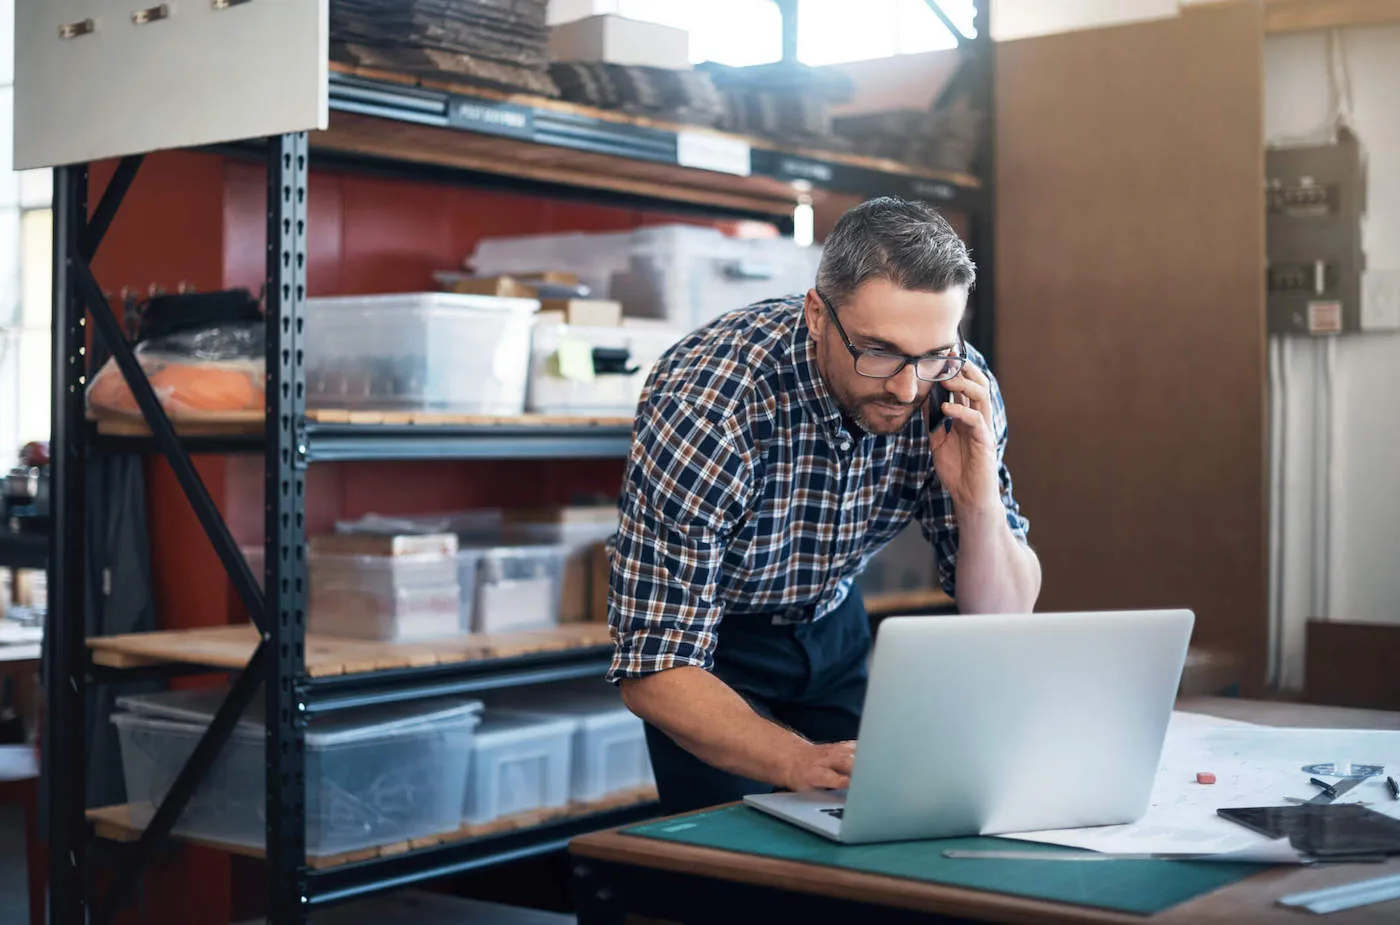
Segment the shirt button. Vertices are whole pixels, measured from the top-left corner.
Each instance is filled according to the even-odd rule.
[[[852,442],[850,438],[842,434],[838,441],[838,446],[843,452],[848,451],[852,448]]]

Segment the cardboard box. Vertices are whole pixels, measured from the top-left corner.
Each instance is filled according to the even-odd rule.
[[[571,623],[586,622],[589,618],[591,593],[590,589],[591,571],[590,551],[587,546],[569,553],[565,558],[561,580],[561,591],[559,616],[561,623]]]
[[[622,306],[620,302],[608,300],[576,299],[542,299],[540,312],[558,313],[562,312],[566,324],[574,326],[601,327],[616,327],[622,324]]]
[[[550,30],[549,50],[552,60],[562,62],[597,62],[678,70],[690,70],[689,35],[686,30],[609,14],[593,16],[553,26]]]
[[[608,623],[608,600],[611,576],[611,555],[607,543],[601,542],[591,547],[589,555],[591,570],[588,622]]]
[[[501,514],[506,523],[552,524],[561,526],[582,525],[595,525],[616,528],[619,516],[617,504],[596,504],[553,507],[508,509]]]
[[[537,294],[536,287],[514,276],[473,277],[464,274],[448,273],[438,273],[435,277],[444,291],[460,294],[472,294],[514,298],[535,298]]]

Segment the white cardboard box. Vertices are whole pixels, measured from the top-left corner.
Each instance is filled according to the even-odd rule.
[[[549,48],[552,60],[562,62],[585,62],[598,61],[616,64],[653,67],[674,70],[690,70],[689,35],[685,30],[614,15],[597,15],[551,26]]]

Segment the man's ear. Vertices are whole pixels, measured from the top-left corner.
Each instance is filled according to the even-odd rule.
[[[826,324],[828,320],[819,296],[814,289],[809,289],[804,299],[804,312],[806,323],[813,338],[820,339],[824,336]]]

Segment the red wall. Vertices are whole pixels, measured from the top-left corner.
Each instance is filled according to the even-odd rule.
[[[623,230],[661,222],[693,220],[632,209],[546,199],[518,194],[314,170],[309,188],[308,287],[312,296],[433,289],[432,271],[459,267],[482,236],[541,232]],[[152,283],[173,291],[184,281],[204,291],[240,285],[260,292],[264,275],[265,233],[265,173],[261,163],[179,151],[148,156],[94,266],[99,281],[115,296],[124,285],[144,294]],[[313,465],[308,474],[308,532],[325,532],[339,517],[356,517],[369,512],[410,513],[487,506],[521,506],[564,503],[584,493],[616,494],[623,464],[615,460],[513,462],[439,462]],[[148,497],[156,603],[162,628],[222,625],[245,618],[209,545],[164,460],[153,458],[148,463]],[[190,848],[169,859],[147,882],[148,909],[130,920],[157,925],[198,925],[227,922],[230,898],[227,855]],[[262,536],[262,457],[198,457],[197,468],[239,543],[259,543]],[[112,171],[111,163],[93,167],[93,202]]]

